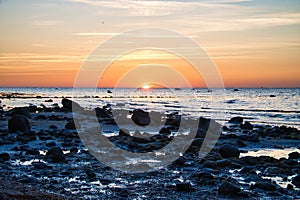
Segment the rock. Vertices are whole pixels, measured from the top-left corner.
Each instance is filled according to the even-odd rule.
[[[52,160],[51,161],[55,163],[64,162],[66,161],[65,156],[63,153],[62,149],[58,147],[54,147],[52,148],[46,153],[46,157],[44,158],[48,159]]]
[[[242,124],[243,122],[243,117],[241,117],[237,116],[239,117],[234,117],[229,120],[229,123],[238,124]]]
[[[32,165],[37,169],[45,169],[49,168],[49,166],[42,162],[32,162]]]
[[[95,180],[96,176],[96,175],[92,169],[88,169],[86,170],[85,171],[85,172],[89,180],[91,181]]]
[[[36,133],[33,131],[27,131],[22,134],[20,135],[17,135],[17,141],[19,141],[25,143],[29,142],[34,141],[38,138],[36,138]]]
[[[292,152],[288,154],[288,158],[291,159],[299,159],[300,157],[300,153],[298,152]]]
[[[16,115],[23,115],[29,118],[31,117],[31,115],[30,111],[33,112],[37,111],[36,110],[36,106],[31,106],[33,107],[16,107],[8,111],[7,110],[7,115],[13,116]]]
[[[130,132],[128,130],[121,128],[119,131],[119,136],[130,136]]]
[[[76,123],[72,120],[68,122],[67,122],[65,126],[66,129],[74,130],[78,128],[82,128],[81,127],[79,123],[74,124]]]
[[[108,118],[109,116],[109,115],[108,111],[102,108],[100,108],[98,107],[93,110],[96,112],[96,116],[102,118]]]
[[[199,126],[198,128],[205,130],[211,129],[209,130],[213,131],[217,130],[221,128],[221,124],[217,123],[216,121],[212,119],[208,119],[203,117],[200,117],[199,122]]]
[[[206,161],[203,163],[203,167],[210,168],[214,169],[218,167],[216,162],[212,161],[208,161],[210,160]]]
[[[271,99],[272,98],[276,97],[276,95],[270,95]]]
[[[288,190],[293,190],[294,188],[295,187],[291,184],[288,184],[287,187]]]
[[[237,145],[240,147],[246,147],[248,145],[246,144],[242,141],[238,139],[237,141]]]
[[[224,195],[238,195],[238,194],[241,190],[241,188],[235,184],[231,183],[232,182],[225,181],[225,183],[224,181],[218,189],[218,193]]]
[[[140,109],[135,109],[137,110],[134,110],[132,115],[131,118],[135,124],[139,125],[140,126],[146,126],[150,124],[151,120],[151,119],[148,112],[146,112]]]
[[[292,183],[297,187],[300,188],[300,175],[299,174],[292,179]]]
[[[176,186],[176,190],[179,191],[190,192],[195,190],[192,186],[190,182],[179,182],[181,183],[177,183]]]
[[[240,152],[237,148],[229,144],[225,144],[221,146],[219,150],[220,155],[224,158],[228,158],[233,157],[239,158]]]
[[[7,161],[10,160],[11,157],[10,156],[8,153],[1,153],[0,155],[0,159],[3,163],[3,161]]]
[[[64,98],[63,97],[62,102],[63,108],[68,111],[82,111],[83,109],[79,104],[71,100]]]
[[[38,155],[41,153],[36,149],[29,149],[26,151],[26,155]]]
[[[254,127],[251,123],[246,121],[245,123],[240,125],[240,128],[246,130],[252,130]]]
[[[268,191],[275,191],[277,189],[277,185],[275,183],[264,181],[259,181],[255,183],[254,188],[257,188]]]
[[[22,115],[16,115],[12,117],[8,122],[8,130],[11,132],[20,131],[24,132],[25,131],[31,130],[31,125],[30,121],[26,116]]]
[[[204,171],[199,171],[201,172],[197,172],[191,176],[194,178],[201,179],[207,179],[211,180],[215,178],[211,173]]]

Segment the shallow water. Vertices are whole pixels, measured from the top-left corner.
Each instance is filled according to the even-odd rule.
[[[216,119],[220,122],[228,121],[232,116],[242,116],[248,121],[260,124],[277,125],[285,125],[300,128],[300,111],[299,107],[300,99],[300,88],[262,89],[263,88],[254,89],[240,89],[237,92],[232,89],[213,89],[209,93],[207,89],[183,89],[179,90],[171,89],[152,89],[148,90],[134,89],[110,89],[113,93],[107,93],[107,89],[78,89],[74,90],[71,88],[0,88],[0,95],[5,96],[10,95],[15,98],[0,98],[2,102],[1,105],[6,110],[16,106],[41,105],[50,106],[56,103],[61,105],[61,98],[66,97],[73,98],[85,108],[90,108],[101,107],[111,103],[113,109],[126,109],[130,110],[138,108],[150,111],[157,111],[167,113],[176,112],[193,117],[198,117],[202,116]],[[51,98],[54,102],[44,102]],[[270,95],[275,95],[275,97],[270,97]]]

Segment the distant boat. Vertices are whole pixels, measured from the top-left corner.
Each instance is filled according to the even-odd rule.
[[[182,90],[179,88],[175,88],[175,90]]]
[[[112,91],[111,90],[107,90],[107,93],[112,93]]]
[[[212,92],[212,90],[210,89],[208,89],[207,92]]]
[[[239,89],[234,89],[234,91],[239,91]]]

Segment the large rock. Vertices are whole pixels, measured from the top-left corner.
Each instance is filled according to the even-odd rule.
[[[220,155],[224,158],[227,158],[234,157],[238,158],[240,154],[240,151],[235,147],[229,144],[225,144],[221,146],[219,150]]]
[[[31,130],[31,125],[30,121],[26,116],[22,115],[16,115],[12,117],[8,122],[8,130],[11,132],[20,131],[24,132],[25,131]]]
[[[82,111],[83,109],[79,104],[71,100],[64,98],[63,97],[62,102],[63,108],[68,111]]]
[[[241,190],[242,189],[238,186],[230,182],[226,181],[225,182],[224,181],[218,189],[218,193],[220,194],[227,195],[237,195]]]
[[[146,126],[150,124],[151,120],[151,119],[148,112],[146,112],[140,109],[135,109],[137,110],[134,110],[132,115],[131,118],[135,124],[139,125],[140,126]]]
[[[58,147],[54,147],[49,150],[48,151],[46,154],[46,159],[48,159],[52,161],[54,163],[64,162],[66,161],[65,156],[63,153],[62,149]]]
[[[11,157],[10,156],[8,153],[1,153],[0,156],[0,161],[6,161],[10,160]]]

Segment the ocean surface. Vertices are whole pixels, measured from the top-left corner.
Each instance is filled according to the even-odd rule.
[[[5,111],[17,106],[40,105],[50,106],[56,103],[61,105],[61,99],[64,97],[72,98],[82,106],[88,109],[105,106],[110,103],[113,109],[126,109],[131,110],[139,108],[149,111],[157,111],[165,113],[177,112],[185,116],[196,118],[201,116],[214,119],[223,124],[232,117],[237,116],[243,116],[245,120],[256,124],[273,125],[281,126],[282,125],[293,127],[300,129],[300,111],[299,107],[300,101],[300,88],[259,88],[255,89],[241,88],[237,91],[233,89],[173,89],[103,89],[79,88],[81,89],[65,88],[0,88],[0,95],[1,105]],[[47,102],[50,98],[54,102]]]

